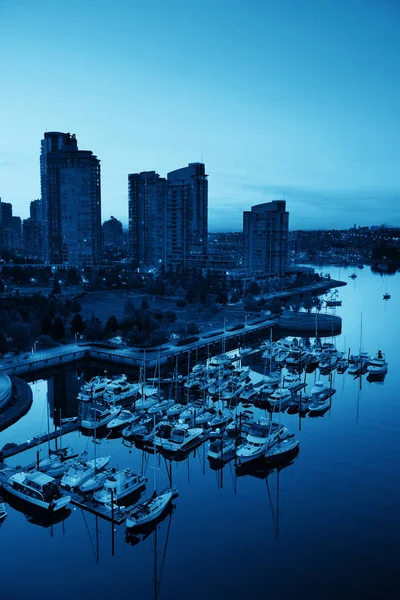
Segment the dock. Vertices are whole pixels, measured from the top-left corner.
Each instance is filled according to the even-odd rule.
[[[126,513],[134,507],[130,506],[123,510],[119,508],[113,511],[109,508],[95,501],[89,496],[82,495],[75,491],[67,492],[71,497],[71,503],[76,506],[110,522],[113,522],[118,525],[122,524],[126,518]]]
[[[1,461],[5,459],[16,455],[25,451],[36,447],[42,444],[60,437],[61,436],[76,430],[80,427],[79,421],[66,424],[52,432],[35,436],[20,444],[10,445],[6,448],[0,449],[0,459]]]

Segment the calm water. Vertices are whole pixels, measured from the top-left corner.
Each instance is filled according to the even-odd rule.
[[[330,269],[332,276],[348,282],[347,287],[338,289],[344,305],[335,310],[343,319],[343,333],[337,339],[337,348],[358,351],[360,344],[360,322],[362,313],[363,348],[373,355],[380,347],[386,354],[390,368],[383,384],[362,382],[348,374],[334,376],[335,393],[330,411],[322,418],[300,420],[297,415],[282,415],[282,420],[300,438],[300,453],[291,465],[282,470],[236,477],[233,462],[219,472],[209,469],[205,447],[201,447],[186,460],[173,464],[173,479],[180,492],[174,509],[146,539],[137,539],[135,545],[126,542],[124,525],[116,527],[114,557],[112,553],[111,524],[73,507],[68,519],[49,527],[30,522],[23,513],[8,507],[8,516],[0,529],[1,599],[69,599],[79,597],[96,600],[120,596],[126,598],[194,599],[247,598],[254,594],[264,598],[391,598],[397,596],[400,526],[400,498],[399,323],[400,275],[383,278],[367,269],[357,271],[358,278],[354,282],[347,277],[353,269]],[[19,442],[47,429],[47,382],[32,383],[34,402],[29,414],[0,435],[0,446],[9,441]],[[112,455],[113,465],[142,470],[142,452],[124,447],[119,439],[103,441],[97,448],[97,455]],[[92,440],[75,431],[63,440],[76,449],[94,453]],[[163,460],[156,474],[160,488],[169,482]],[[34,452],[10,459],[10,464],[24,464],[34,459]],[[384,303],[385,280],[392,299]],[[148,463],[146,472],[152,482],[153,474]],[[309,374],[307,381],[312,384],[316,374]]]

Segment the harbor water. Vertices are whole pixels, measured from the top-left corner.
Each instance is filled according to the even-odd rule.
[[[330,410],[322,417],[313,418],[283,413],[278,417],[300,440],[300,453],[291,463],[279,470],[260,467],[241,472],[232,461],[219,470],[212,470],[207,459],[208,441],[182,460],[172,462],[172,483],[180,490],[172,508],[156,526],[136,536],[127,536],[125,526],[112,523],[72,505],[61,522],[49,521],[7,503],[8,516],[0,526],[0,598],[7,600],[52,600],[128,598],[185,600],[258,597],[276,599],[395,598],[398,584],[400,521],[400,424],[399,395],[400,383],[399,322],[400,274],[380,276],[368,268],[356,269],[357,279],[350,279],[353,268],[320,267],[316,269],[348,283],[338,291],[343,305],[332,310],[343,319],[342,334],[334,339],[338,349],[358,353],[360,346],[372,356],[383,350],[390,366],[382,383],[334,372],[332,384],[336,390]],[[20,443],[53,427],[54,406],[63,394],[63,417],[77,414],[76,393],[84,379],[72,371],[57,378],[31,382],[34,398],[30,412],[0,435],[0,447],[7,443]],[[145,473],[148,478],[147,494],[153,491],[153,478],[159,491],[169,484],[166,460],[123,444],[121,438],[99,438],[95,445],[91,437],[76,431],[63,437],[62,442],[80,452],[87,450],[89,457],[111,455],[111,466]],[[35,462],[35,449],[6,460],[12,466]],[[251,356],[246,364],[262,373],[261,359]],[[318,371],[306,375],[308,392],[319,375]],[[47,444],[43,444],[40,457],[46,456]],[[391,300],[382,300],[386,290],[391,294]]]

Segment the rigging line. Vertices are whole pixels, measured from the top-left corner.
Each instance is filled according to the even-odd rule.
[[[92,548],[94,557],[95,557],[96,560],[96,553],[93,541],[91,535],[86,518],[84,512],[84,511],[82,508],[80,509],[85,523],[89,538]]]
[[[166,552],[169,538],[171,525],[172,521],[172,512],[171,510],[169,521],[166,538],[163,555],[158,579],[157,594],[159,594],[160,587],[163,570],[166,556]]]

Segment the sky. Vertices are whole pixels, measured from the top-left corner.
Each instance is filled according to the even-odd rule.
[[[40,197],[39,152],[44,131],[76,132],[79,149],[93,151],[102,161],[102,218],[107,219],[112,215],[128,223],[127,173],[155,170],[162,176],[191,162],[204,161],[209,178],[209,231],[242,230],[242,212],[257,203],[286,198],[291,229],[336,228],[377,224],[400,225],[400,33],[400,0],[204,0],[200,2],[168,0],[0,0],[0,198],[13,204],[13,214],[28,217],[30,200]]]

